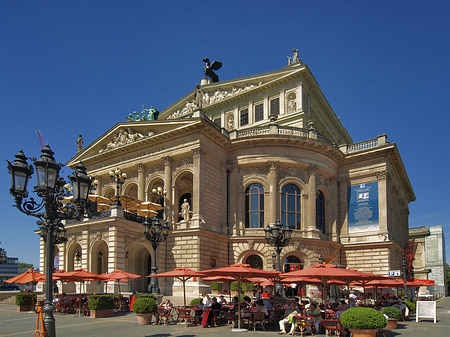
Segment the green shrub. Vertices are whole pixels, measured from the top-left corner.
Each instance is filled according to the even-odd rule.
[[[148,298],[152,298],[156,301],[157,301],[156,296],[153,294],[139,294],[135,295],[135,300],[142,297]]]
[[[192,306],[198,305],[202,304],[202,298],[197,298],[192,300],[191,299],[190,306]]]
[[[240,294],[240,302],[246,302],[245,300],[250,298],[248,296],[244,294]],[[236,295],[234,296],[233,297],[233,302],[235,302],[236,303],[238,299],[238,296]]]
[[[257,289],[254,285],[253,283],[242,283],[241,286],[242,290],[246,292],[252,292],[256,290]]]
[[[221,291],[223,287],[223,283],[219,282],[212,281],[211,283],[210,281],[210,289],[213,290]]]
[[[385,316],[386,315],[390,318],[397,319],[401,319],[402,315],[401,310],[396,307],[385,307],[383,312],[384,312]]]
[[[108,294],[104,295],[90,295],[89,298],[88,306],[89,310],[99,310],[114,309],[115,302],[114,295],[112,294]]]
[[[416,307],[416,304],[413,302],[407,301],[403,301],[404,304],[407,305],[408,309],[412,312],[415,311]]]
[[[33,301],[32,300],[34,297],[34,303],[38,302],[37,301],[37,297],[36,294],[32,293],[17,293],[15,297],[15,301],[16,305],[32,305]]]
[[[347,328],[362,329],[381,329],[385,327],[387,323],[385,316],[379,311],[371,308],[362,307],[360,308],[352,308],[344,311],[340,317],[340,320],[343,326]]]
[[[139,296],[135,301],[133,305],[133,311],[140,314],[147,313],[156,313],[157,311],[157,303],[155,299],[149,296]]]

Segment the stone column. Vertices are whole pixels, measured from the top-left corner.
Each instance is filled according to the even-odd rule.
[[[315,166],[311,165],[309,168],[308,194],[307,223],[307,228],[310,229],[316,229],[316,170]]]
[[[347,235],[349,234],[348,221],[348,191],[349,181],[346,179],[340,179],[339,184],[339,202],[338,206],[339,210],[338,231],[340,235],[344,234]]]
[[[202,177],[204,174],[203,170],[204,170],[203,166],[202,159],[204,155],[204,151],[199,147],[192,150],[193,156],[193,180],[192,203],[192,207],[193,215],[191,221],[191,225],[197,227],[199,226],[200,222],[199,220],[202,213],[201,206],[202,208],[201,201],[201,192],[203,189],[203,181]]]
[[[326,207],[325,212],[325,220],[328,225],[329,223],[330,234],[330,238],[334,241],[339,242],[339,236],[337,222],[337,202],[336,204],[337,196],[337,182],[334,177],[329,179],[329,196],[326,200],[325,207]]]
[[[275,223],[279,215],[277,199],[278,193],[278,186],[277,181],[278,171],[278,167],[279,161],[270,161],[269,164],[269,173],[268,177],[269,191],[269,207],[267,211],[265,208],[265,212],[267,212],[267,217],[265,217],[265,220],[268,220],[269,223]]]
[[[388,171],[382,171],[380,172],[376,172],[378,183],[378,195],[379,217],[379,230],[382,232],[388,232],[388,210],[387,193]]]
[[[138,199],[142,201],[146,201],[145,194],[145,178],[144,165],[141,163],[136,164],[136,165],[138,173]]]
[[[169,222],[170,227],[172,223],[174,218],[172,213],[173,205],[172,188],[173,190],[172,183],[172,159],[168,156],[163,156],[162,159],[164,163],[164,189],[165,189],[167,193],[165,203],[165,214],[166,218]]]

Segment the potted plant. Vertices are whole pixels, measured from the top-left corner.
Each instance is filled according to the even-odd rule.
[[[215,294],[220,294],[222,290],[223,286],[223,284],[219,282],[211,281],[210,284],[211,292]]]
[[[133,305],[133,310],[136,314],[139,325],[147,325],[151,323],[152,317],[157,311],[157,304],[156,300],[154,296],[145,296],[141,295],[141,296],[136,297],[135,301]]]
[[[378,330],[383,329],[386,325],[387,321],[384,315],[379,311],[375,309],[364,307],[358,308],[352,308],[344,311],[340,317],[340,320],[343,326],[351,331],[353,337],[375,337]]]
[[[252,284],[254,283],[243,283],[242,282],[241,287],[245,295],[252,297],[254,293],[257,288]]]
[[[15,302],[17,306],[17,311],[20,312],[25,311],[29,311],[33,310],[33,304],[36,303],[37,298],[36,294],[32,293],[17,293],[15,297]]]
[[[90,312],[90,318],[100,318],[105,317],[112,316],[115,303],[114,295],[111,294],[107,295],[90,295],[89,297],[88,308]]]
[[[385,329],[390,330],[396,329],[398,320],[402,318],[402,314],[401,310],[396,307],[385,307],[384,309],[383,307],[383,312],[387,317],[388,315],[388,321],[386,326]]]
[[[202,303],[202,298],[196,298],[192,300],[191,299],[190,306],[193,307],[199,305],[203,304]]]

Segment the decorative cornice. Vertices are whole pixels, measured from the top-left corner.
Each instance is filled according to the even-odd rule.
[[[376,171],[377,180],[382,180],[387,179],[388,175],[388,171],[378,171],[377,173]]]

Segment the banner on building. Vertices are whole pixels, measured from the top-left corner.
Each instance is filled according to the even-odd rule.
[[[414,239],[412,239],[404,244],[404,251],[405,261],[407,264],[407,275],[410,275],[414,258],[415,253],[417,248],[417,244]]]
[[[372,183],[360,184],[349,187],[348,196],[348,221],[349,233],[365,232],[370,231],[375,231],[379,230],[379,217],[378,194],[378,182],[374,182]]]
[[[294,271],[301,270],[301,264],[297,264],[291,263],[290,266],[290,272]]]

